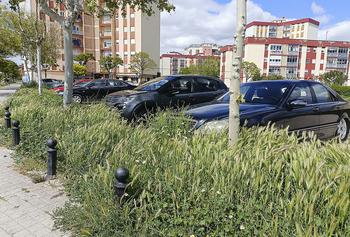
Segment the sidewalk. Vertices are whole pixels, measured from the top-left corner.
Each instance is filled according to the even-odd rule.
[[[6,148],[0,147],[0,237],[15,236],[23,237],[40,236],[56,237],[63,236],[70,236],[53,228],[52,212],[58,207],[62,206],[67,199],[62,191],[52,187],[48,182],[34,184],[30,178],[13,170],[13,160],[11,156],[12,151],[7,150]]]
[[[59,188],[55,187],[48,182],[34,184],[29,177],[21,174],[14,170],[12,155],[12,151],[0,146],[0,237],[41,237],[39,236],[51,237],[70,236],[66,233],[63,233],[53,228],[54,222],[52,218],[52,212],[58,207],[62,206],[67,199],[63,192]],[[0,105],[17,90],[21,83],[17,83],[4,87],[0,88]]]

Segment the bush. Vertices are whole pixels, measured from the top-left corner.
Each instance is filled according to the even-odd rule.
[[[350,88],[349,86],[345,86],[337,84],[333,85],[328,86],[331,87],[331,88],[342,96],[346,97],[350,97]]]
[[[46,90],[42,97],[36,96],[36,90],[24,89],[14,95],[11,114],[21,121],[21,127],[25,131],[21,143],[16,151],[34,159],[42,159],[43,154],[28,152],[34,149],[45,151],[44,145],[48,136],[58,139],[59,157],[59,173],[64,173],[65,187],[72,201],[56,211],[56,224],[64,230],[69,229],[76,235],[107,236],[261,236],[346,236],[350,231],[349,206],[350,176],[348,159],[350,152],[346,143],[339,144],[336,140],[322,143],[314,138],[306,142],[301,142],[294,134],[289,136],[287,130],[276,130],[272,127],[246,129],[242,127],[239,140],[234,148],[229,147],[227,134],[203,135],[189,132],[186,123],[186,118],[170,119],[169,111],[159,114],[147,127],[141,126],[131,127],[119,119],[119,115],[102,105],[73,105],[67,109],[62,109],[61,98]],[[130,183],[120,205],[115,199],[113,185],[116,181],[114,173],[118,167],[127,167],[130,171]],[[33,144],[26,140],[36,140]],[[41,138],[33,138],[40,134]]]

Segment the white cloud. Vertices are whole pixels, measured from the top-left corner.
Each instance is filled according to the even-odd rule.
[[[212,0],[173,0],[172,3],[176,8],[175,12],[170,13],[162,13],[161,18],[161,54],[173,51],[181,52],[191,44],[210,43],[215,43],[219,45],[224,45],[233,44],[233,36],[235,31],[236,21],[236,1],[233,0],[225,5],[221,5]],[[250,1],[247,2],[247,23],[254,21],[271,21],[276,18],[268,12],[263,11],[261,7]]]
[[[318,39],[321,40],[329,40],[340,41],[344,41],[349,42],[350,36],[350,31],[349,24],[350,26],[350,21],[342,21],[344,22],[340,22],[334,25],[327,26],[327,28],[320,30],[319,29]]]
[[[323,15],[315,17],[315,20],[319,21],[321,24],[327,24],[329,22],[332,17],[331,15],[326,14],[324,15]]]
[[[325,11],[322,7],[318,5],[314,2],[313,2],[311,6],[311,9],[314,14],[317,15],[323,14]]]

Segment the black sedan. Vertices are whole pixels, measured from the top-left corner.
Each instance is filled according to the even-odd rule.
[[[137,86],[135,86],[123,81],[115,79],[100,79],[98,80],[94,80],[80,87],[73,87],[73,95],[72,97],[75,102],[80,103],[87,99],[92,100],[98,100],[102,99],[107,95],[114,92],[124,90],[131,90],[136,87]],[[58,92],[61,95],[63,95],[63,90]]]
[[[312,131],[317,135],[319,139],[329,139],[337,136],[342,140],[348,139],[350,120],[349,121],[350,110],[350,104],[339,96],[335,91],[321,83],[313,81],[295,80],[292,81],[282,80],[280,81],[261,81],[242,84],[240,90],[243,99],[240,105],[240,125],[250,127],[256,125],[266,125],[270,122],[275,123],[275,127],[282,128],[289,127],[290,132]],[[229,108],[229,92],[216,101],[195,106],[190,107],[185,113],[195,120],[195,129],[206,131],[214,129],[221,129],[228,126]]]
[[[139,86],[133,90],[113,93],[107,96],[106,100],[109,106],[121,112],[121,116],[129,121],[136,121],[145,117],[152,111],[155,111],[156,108],[161,108],[172,107],[179,108],[184,106],[197,104],[211,101],[224,94],[228,89],[226,85],[219,79],[211,77],[192,75],[176,75],[174,76],[166,76],[157,78]]]

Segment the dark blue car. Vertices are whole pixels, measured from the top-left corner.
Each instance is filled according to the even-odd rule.
[[[106,99],[107,104],[114,110],[120,111],[122,117],[130,121],[141,121],[151,113],[158,109],[167,108],[180,108],[186,106],[212,101],[227,92],[228,90],[227,86],[223,83],[223,81],[217,78],[195,75],[174,75],[156,78],[132,90],[128,90],[112,93],[107,96]]]
[[[335,91],[319,82],[300,80],[281,80],[279,81],[261,81],[242,84],[240,90],[243,100],[240,104],[240,125],[242,126],[246,123],[247,127],[258,125],[266,125],[270,122],[274,123],[277,128],[284,128],[288,127],[290,132],[312,131],[317,135],[319,139],[329,139],[337,136],[342,140],[348,139],[350,120],[349,121],[350,110],[350,104],[339,96]],[[206,103],[190,107],[186,112],[196,123],[195,129],[204,130],[219,130],[228,127],[229,107],[229,93],[226,94],[214,102]]]

